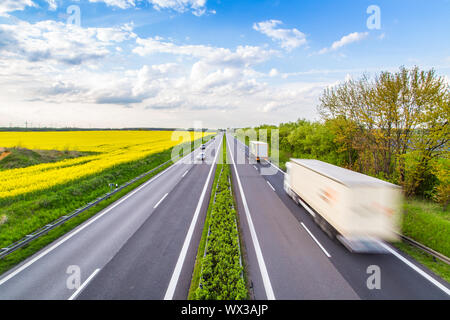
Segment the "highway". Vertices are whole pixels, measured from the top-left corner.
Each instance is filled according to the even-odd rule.
[[[245,243],[249,278],[252,284],[252,294],[255,299],[444,299],[450,299],[448,284],[417,263],[387,244],[392,253],[386,254],[358,254],[350,252],[336,240],[332,240],[315,224],[311,215],[284,193],[283,187],[284,173],[272,166],[275,175],[261,175],[262,170],[267,170],[271,165],[267,163],[250,163],[247,156],[248,150],[244,144],[228,134],[227,138],[228,148],[228,156],[232,159],[234,188],[237,198],[241,232]],[[369,266],[378,266],[380,271],[380,289],[368,289],[367,282],[370,275],[367,271]]]
[[[198,150],[165,170],[0,277],[0,299],[186,299],[213,182],[215,165],[222,140],[220,135],[206,148],[207,158],[205,162],[195,161]],[[244,252],[251,289],[251,298],[259,299],[449,299],[449,285],[389,245],[392,254],[375,255],[351,253],[338,242],[329,238],[314,222],[309,213],[286,195],[283,189],[284,172],[267,163],[249,163],[246,147],[232,136],[227,134],[227,148],[232,172]],[[369,289],[367,283],[369,266],[378,266],[381,273],[381,289]],[[79,289],[69,286],[74,268],[81,272]],[[274,175],[261,175],[268,168],[272,169]]]
[[[213,180],[217,150],[222,140],[219,136],[208,145],[206,151],[207,157],[204,163],[195,159],[200,149],[184,158],[97,214],[61,238],[57,240],[2,276],[0,280],[0,299],[179,299],[186,299],[196,254]],[[80,270],[80,288],[75,288],[70,283],[73,279],[73,270]]]

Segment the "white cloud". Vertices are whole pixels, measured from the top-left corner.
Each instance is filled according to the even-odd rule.
[[[295,28],[289,29],[275,28],[283,22],[277,20],[268,20],[266,21],[253,24],[253,29],[266,35],[274,41],[279,42],[282,48],[289,50],[296,48],[307,43],[305,34]]]
[[[305,84],[271,86],[264,82],[268,75],[253,69],[279,52],[256,46],[239,46],[235,48],[223,48],[200,44],[196,45],[182,44],[156,36],[146,39],[139,38],[133,32],[133,26],[127,25],[111,28],[82,28],[52,21],[42,21],[34,24],[18,20],[15,24],[0,24],[0,100],[9,102],[0,105],[0,126],[24,120],[42,124],[57,123],[84,126],[90,125],[115,127],[132,126],[190,126],[190,121],[201,120],[208,126],[239,125],[262,122],[274,122],[298,117],[299,108],[305,108],[305,118],[314,114],[315,94],[322,84],[311,84],[312,90]],[[134,46],[131,54],[127,49]]]
[[[0,16],[8,16],[8,12],[19,11],[20,11],[24,10],[26,6],[32,7],[36,7],[36,4],[31,0],[2,0],[0,3]]]
[[[82,28],[72,24],[68,25],[63,23],[48,20],[39,22],[32,24],[27,22],[21,21],[16,24],[0,24],[0,40],[2,44],[0,51],[3,54],[14,57],[21,57],[29,61],[50,61],[72,65],[77,65],[104,57],[110,53],[110,47],[126,40],[134,37],[128,26],[109,28]]]
[[[360,41],[364,39],[368,36],[368,32],[364,32],[358,33],[359,32],[354,32],[344,36],[339,40],[334,42],[333,43],[330,48],[324,48],[319,51],[319,54],[323,54],[328,52],[330,51],[334,51],[342,47],[351,43]]]
[[[253,46],[238,46],[235,51],[225,48],[215,47],[203,45],[178,45],[173,42],[167,41],[160,37],[155,37],[146,39],[138,38],[136,39],[137,47],[133,49],[133,52],[141,56],[145,56],[157,53],[164,53],[185,56],[189,56],[201,59],[209,64],[218,65],[223,65],[238,67],[245,67],[253,64],[260,63],[277,53],[276,51],[263,49],[261,47]]]
[[[171,9],[180,12],[184,12],[190,9],[194,14],[198,16],[203,15],[206,11],[205,4],[206,6],[206,0],[148,0],[149,3],[153,4],[154,8],[158,9]]]
[[[278,75],[279,75],[279,73],[277,69],[276,68],[272,68],[269,73],[270,78],[271,77],[274,77]]]
[[[206,0],[145,0],[150,4],[157,10],[166,9],[170,9],[178,12],[182,12],[191,11],[195,15],[200,16],[206,13]],[[109,6],[113,7],[117,7],[121,9],[125,9],[135,7],[138,1],[145,1],[143,0],[88,0],[91,2],[102,2]],[[211,9],[210,13],[215,13],[215,11]]]
[[[57,9],[57,5],[56,0],[46,0],[47,4],[48,2],[49,9],[53,11]]]
[[[131,7],[135,7],[136,3],[135,0],[89,0],[89,2],[96,3],[100,2],[104,2],[107,6],[117,7],[121,9],[126,9]]]

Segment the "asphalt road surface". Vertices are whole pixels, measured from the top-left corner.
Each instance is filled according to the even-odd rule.
[[[228,154],[234,164],[232,169],[235,193],[237,198],[241,232],[245,243],[249,277],[253,287],[252,292],[255,299],[273,298],[278,299],[449,299],[449,288],[447,283],[413,260],[386,244],[393,253],[385,254],[358,254],[350,252],[336,240],[331,240],[314,222],[310,214],[285,194],[283,187],[284,173],[268,163],[254,163],[248,160],[248,148],[234,137],[227,134]],[[366,282],[371,275],[370,266],[380,267],[380,289],[369,289]],[[249,214],[254,230],[253,237],[247,214]],[[274,174],[262,175],[271,167]],[[240,181],[241,191],[237,179],[236,172]]]
[[[5,274],[0,279],[0,299],[164,299],[170,284],[173,292],[166,298],[185,299],[189,288],[192,271],[214,176],[215,156],[222,139],[219,136],[206,147],[206,161],[197,161],[197,155],[200,150],[181,160],[96,215],[66,235],[51,244]],[[79,286],[73,286],[74,277],[79,271],[80,277]],[[180,253],[184,247],[186,252],[180,259]],[[174,276],[175,267],[179,266],[179,272]],[[189,232],[190,238],[186,239]]]
[[[5,274],[0,277],[0,299],[186,299],[211,190],[217,153],[222,139],[219,135],[207,148],[205,162],[195,160],[199,150],[170,167]],[[231,161],[235,193],[252,297],[256,299],[450,299],[448,284],[422,266],[388,245],[391,254],[352,254],[338,242],[330,239],[314,222],[309,213],[286,195],[283,189],[284,173],[267,163],[249,163],[248,148],[231,136],[227,134],[228,156]],[[374,266],[378,267],[381,275],[380,289],[369,289],[366,282],[371,275],[367,270]],[[74,287],[73,279],[80,272],[79,286]],[[269,169],[274,174],[264,175]]]

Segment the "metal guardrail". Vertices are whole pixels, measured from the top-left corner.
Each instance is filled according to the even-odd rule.
[[[25,246],[34,240],[46,234],[50,231],[61,225],[103,201],[132,184],[145,177],[151,174],[157,170],[171,162],[178,161],[181,156],[175,159],[177,160],[171,159],[144,173],[136,177],[129,181],[112,191],[107,193],[91,202],[67,215],[65,215],[59,218],[39,229],[6,247],[0,249],[0,259]],[[194,149],[188,156],[193,153],[196,149]],[[210,144],[212,140],[211,140],[206,144]]]
[[[429,254],[435,258],[438,259],[447,264],[450,265],[450,258],[416,241],[408,237],[401,234],[399,234],[400,238],[404,241],[421,250]]]

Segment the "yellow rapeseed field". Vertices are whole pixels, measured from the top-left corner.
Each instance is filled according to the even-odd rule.
[[[44,150],[72,150],[88,152],[96,152],[97,154],[51,163],[45,163],[23,168],[0,171],[0,198],[14,196],[38,190],[47,188],[102,171],[115,165],[140,159],[154,153],[160,152],[176,145],[181,142],[172,140],[173,131],[70,131],[66,132],[0,132],[0,147],[17,147]],[[191,140],[201,138],[201,133],[191,133]]]

